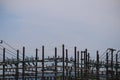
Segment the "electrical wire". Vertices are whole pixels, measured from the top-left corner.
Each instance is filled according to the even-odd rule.
[[[17,57],[17,54],[10,50],[1,45],[0,44],[1,48],[0,49],[3,50],[2,48],[3,48],[7,49],[6,50],[6,54],[7,53],[12,56],[15,57]],[[21,58],[21,57],[22,56],[18,57]]]
[[[16,52],[17,52],[17,50],[7,43],[4,41],[2,39],[0,43],[3,44],[3,43],[9,47]],[[17,55],[17,54],[7,48],[6,49],[8,54],[13,56],[16,57]],[[23,58],[22,54],[23,53],[19,51],[19,53],[22,53],[20,54],[19,55],[19,59],[22,59]],[[6,48],[4,46],[0,45],[2,48]],[[27,57],[29,56],[24,56]]]
[[[12,49],[17,52],[17,50],[10,45],[4,41],[2,42]]]
[[[100,57],[100,59],[101,61],[107,58],[105,57],[108,56],[105,54],[110,52],[110,48],[108,48]],[[108,54],[109,57],[111,55],[109,54]]]
[[[5,44],[16,52],[17,52],[17,49],[16,49],[6,42],[2,40],[2,44],[3,42]],[[21,53],[20,50],[19,53]],[[21,54],[21,56],[22,56],[22,55]]]
[[[6,48],[5,47],[6,51],[7,52],[13,56],[17,55],[16,54],[10,50]],[[0,46],[4,48],[1,44]],[[12,55],[12,53],[13,53],[13,54]]]
[[[120,58],[120,50],[117,51],[118,57],[119,60]]]

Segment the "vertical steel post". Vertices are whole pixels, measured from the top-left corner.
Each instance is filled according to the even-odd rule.
[[[17,50],[17,56],[16,69],[16,80],[18,80],[19,74],[19,67],[18,69],[19,61],[19,50]]]
[[[106,53],[106,80],[108,80],[108,53]]]
[[[81,79],[84,79],[82,78],[83,74],[83,54],[81,50]]]
[[[77,53],[76,49],[78,48],[74,47],[74,60],[75,58],[74,62],[75,68],[74,67],[75,71],[75,80],[77,80],[76,71],[76,51]]]
[[[111,79],[113,80],[113,74],[114,76],[113,69],[113,54],[114,50],[112,48],[111,51]]]
[[[84,76],[86,79],[86,54],[84,50]]]
[[[116,65],[115,69],[116,73],[116,80],[118,80],[118,54],[116,54]]]
[[[87,65],[88,67],[88,75],[89,73],[90,67],[89,63],[90,65],[90,53],[88,53]]]
[[[66,80],[70,80],[68,78],[68,50],[66,48]]]
[[[79,51],[77,51],[77,67],[78,73],[78,77],[79,79],[79,74],[80,76],[79,71]]]
[[[38,61],[38,49],[36,49],[36,61],[35,72],[35,80],[37,80],[37,79],[38,69],[37,71],[38,63],[37,65]]]
[[[63,59],[62,62],[63,60],[63,64],[62,67],[63,65],[62,77],[63,79],[61,80],[64,80],[64,45],[62,45],[62,55]]]
[[[44,80],[44,46],[42,46],[42,80]]]
[[[3,48],[3,80],[5,80],[5,48]]]
[[[57,80],[57,48],[55,46],[55,80]]]
[[[96,58],[97,62],[96,65],[97,63],[96,68],[96,74],[97,80],[99,80],[99,52],[97,51],[96,55],[97,55],[96,57],[97,59]]]
[[[86,79],[87,80],[87,76],[88,78],[87,73],[88,72],[87,69],[88,71],[87,67],[88,69],[87,62],[87,49],[85,49],[84,54],[84,67],[85,71],[84,69],[84,75]]]
[[[23,55],[22,68],[22,80],[25,80],[25,47],[23,47]]]

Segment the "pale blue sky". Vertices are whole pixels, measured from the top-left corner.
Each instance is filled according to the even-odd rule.
[[[104,50],[107,48],[111,48],[111,47],[119,49],[120,47],[120,1],[118,0],[0,0],[0,39],[5,41],[9,43],[14,47],[19,48],[23,46],[27,46],[30,50],[33,49],[33,51],[36,47],[40,48],[42,44],[43,45],[52,48],[56,46],[60,46],[64,44],[69,48],[76,46],[81,50],[85,48],[87,48],[94,51],[98,49],[99,50]]]

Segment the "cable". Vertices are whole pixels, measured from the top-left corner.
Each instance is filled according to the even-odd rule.
[[[7,45],[9,45],[7,46],[11,48],[16,52],[18,51],[16,49],[12,47],[8,44],[5,42],[3,42]],[[6,48],[6,51],[7,50],[12,53],[16,55],[17,55],[17,54],[10,50]],[[5,48],[4,46],[0,45],[2,48]],[[21,59],[22,57],[22,55],[18,55],[20,56]]]
[[[0,46],[4,48],[8,51],[16,55],[15,53],[6,48],[1,45]]]
[[[3,41],[6,45],[12,49],[17,52],[17,50],[10,45],[4,41]],[[18,55],[21,56],[22,58],[22,55]],[[21,53],[20,50],[19,53]]]
[[[6,49],[6,53],[7,53],[12,56],[17,57],[17,54],[6,48],[5,49]],[[3,50],[3,49],[2,49],[3,47],[4,48],[4,46],[0,45],[2,47],[2,48],[1,48],[0,49]],[[18,58],[23,58],[21,56]]]
[[[2,40],[1,39],[1,43],[3,43],[9,47],[16,52],[18,51],[6,42]],[[21,56],[23,55],[18,55]],[[19,53],[21,53],[20,51]]]
[[[106,56],[106,53],[108,49],[99,57],[102,59]]]
[[[14,50],[17,51],[17,50],[10,45],[4,41],[1,42],[3,42],[9,47]]]
[[[111,48],[108,48],[100,57],[101,61],[105,59],[107,55],[106,56],[106,53],[109,53],[111,50]],[[110,56],[110,54],[108,54],[108,56]]]
[[[120,50],[117,51],[118,57],[119,60],[120,58]]]

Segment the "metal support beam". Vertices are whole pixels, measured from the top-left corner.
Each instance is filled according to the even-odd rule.
[[[70,80],[68,78],[68,49],[66,49],[66,80]]]
[[[42,46],[42,80],[44,80],[44,46]]]
[[[38,49],[36,49],[36,63],[35,67],[36,65],[35,70],[35,80],[37,80],[37,76],[38,72],[37,68],[38,66],[38,61],[37,63],[38,59]]]
[[[55,80],[57,80],[57,48],[55,46]]]
[[[25,47],[23,47],[23,55],[22,68],[22,80],[25,80],[25,76],[24,78],[25,74]]]
[[[77,65],[76,67],[76,59],[77,49],[78,48],[74,47],[74,62],[75,68],[74,66],[75,70],[75,80],[77,80],[77,76],[76,69]]]
[[[113,80],[114,73],[113,72],[113,67],[114,69],[113,64],[113,55],[114,49],[111,49],[111,79]]]
[[[62,63],[63,61],[62,67],[63,65],[62,77],[63,79],[61,80],[66,80],[64,78],[65,74],[64,76],[64,54],[65,48],[64,50],[64,45],[62,45],[62,59],[63,57]]]
[[[77,65],[78,75],[78,79],[80,74],[79,69],[79,51],[77,51]]]
[[[18,80],[19,74],[19,66],[18,68],[19,62],[19,50],[17,50],[17,57],[16,70],[16,80]]]
[[[116,54],[116,65],[115,69],[116,73],[116,80],[118,80],[118,54]]]
[[[3,80],[5,80],[5,48],[3,48]]]
[[[81,79],[83,79],[83,51],[81,51]]]
[[[106,80],[108,80],[108,53],[106,53]]]
[[[88,68],[87,61],[87,49],[85,49],[84,54],[84,70],[85,68],[84,72],[84,76],[86,80],[87,80],[88,76],[87,77],[88,72],[87,74],[88,70],[87,72]]]
[[[96,58],[97,61],[96,66],[96,74],[97,80],[99,80],[99,52],[97,50],[96,56],[97,60]]]

